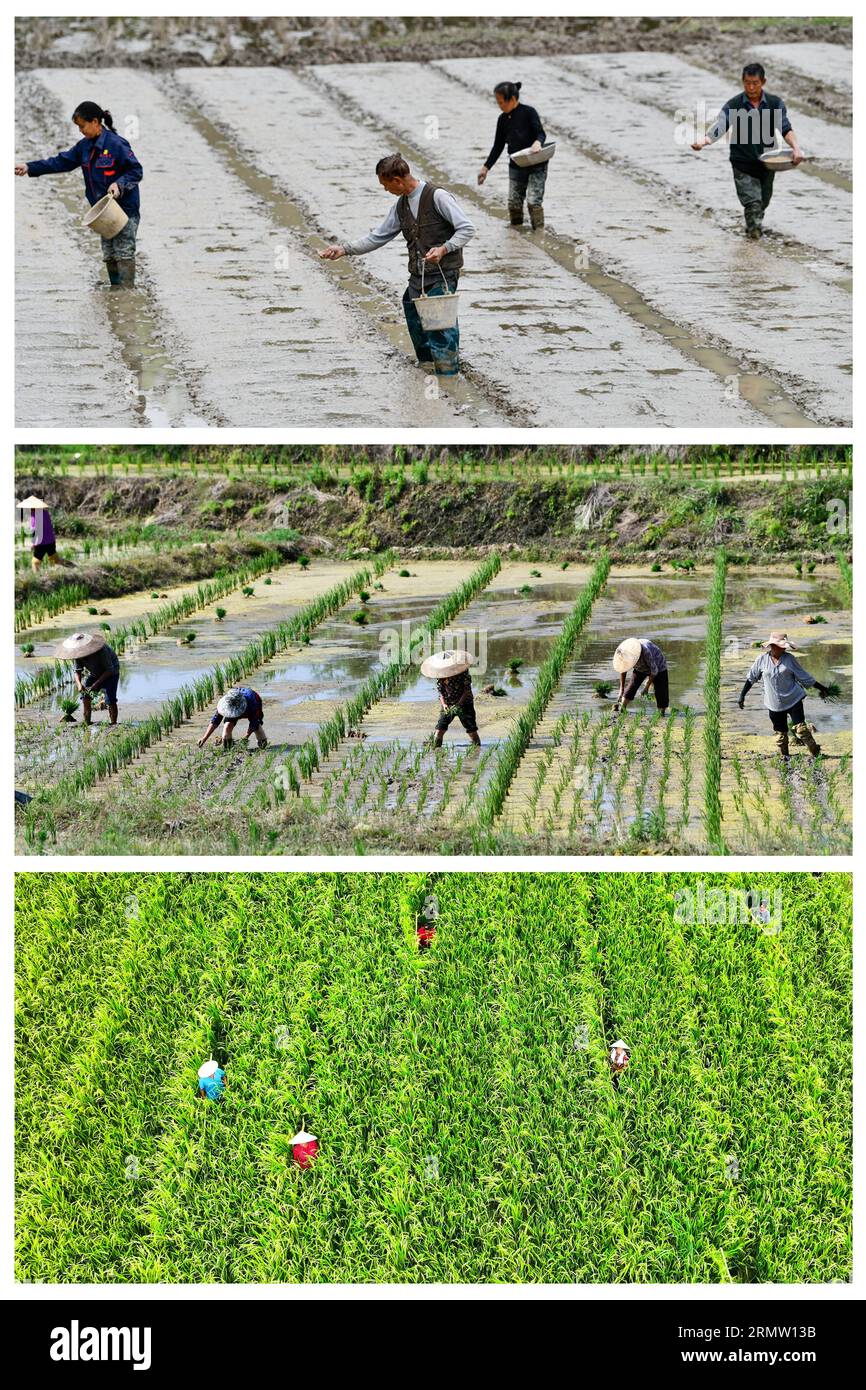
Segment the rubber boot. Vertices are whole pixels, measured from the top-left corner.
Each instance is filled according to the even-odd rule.
[[[524,216],[522,203],[520,206],[509,204],[509,217],[511,226],[522,226],[524,223]]]
[[[117,262],[118,274],[119,277],[118,282],[120,288],[133,288],[135,284],[135,257],[130,257]]]
[[[259,728],[255,730],[255,736],[258,747],[262,748],[267,747],[268,741],[263,729]]]
[[[806,746],[813,758],[818,757],[821,752],[821,748],[816,742],[808,723],[802,723],[796,726],[796,732],[800,741]]]
[[[120,286],[120,279],[117,260],[112,259],[107,259],[105,262],[111,288]]]
[[[787,760],[789,756],[789,736],[787,731],[777,733],[776,741],[779,754],[783,759]]]
[[[528,208],[532,230],[538,230],[544,228],[544,213],[543,206],[528,204]]]

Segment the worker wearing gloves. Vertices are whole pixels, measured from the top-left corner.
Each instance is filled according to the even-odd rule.
[[[639,692],[645,683],[647,692],[653,691],[658,711],[664,716],[669,703],[669,683],[666,659],[660,648],[648,639],[629,638],[620,643],[614,654],[613,667],[620,677],[619,695],[614,707],[616,712],[623,711]]]
[[[62,642],[55,653],[58,659],[74,661],[74,676],[76,687],[82,697],[83,722],[86,726],[91,724],[93,706],[92,699],[93,693],[99,691],[103,692],[109,715],[109,724],[116,725],[118,721],[118,705],[119,659],[116,652],[108,645],[103,635],[98,633],[76,633]]]
[[[334,260],[346,256],[364,255],[385,245],[402,232],[408,247],[409,283],[402,300],[407,325],[418,363],[423,367],[431,367],[437,376],[453,376],[459,372],[459,326],[429,331],[424,329],[414,303],[423,293],[430,296],[455,293],[463,261],[463,249],[475,233],[473,225],[452,194],[412,175],[409,165],[399,153],[379,160],[375,170],[381,186],[397,200],[383,223],[358,241],[330,246],[319,252],[320,258]]]
[[[92,206],[108,195],[116,199],[128,218],[124,227],[112,238],[102,238],[102,251],[111,288],[131,288],[135,282],[136,237],[140,219],[139,184],[143,176],[143,169],[126,140],[115,131],[110,113],[93,102],[81,102],[71,118],[83,136],[71,149],[48,158],[15,165],[15,175],[35,178],[43,175],[63,173],[82,168],[87,201]]]
[[[225,719],[225,729],[221,737],[217,737],[217,743],[229,750],[233,744],[233,731],[238,721],[244,718],[248,719],[248,728],[243,741],[246,742],[250,736],[254,734],[259,747],[267,747],[267,739],[263,730],[263,704],[261,696],[249,687],[236,687],[224,693],[218,702],[216,711],[210,720],[204,734],[198,741],[198,746],[202,748],[215,730]]]
[[[822,698],[826,698],[829,689],[815,680],[799,663],[792,653],[798,650],[784,632],[774,631],[763,645],[763,652],[753,663],[739,697],[738,703],[740,710],[744,709],[745,698],[752,686],[759,680],[763,682],[764,703],[777,736],[776,741],[780,755],[786,760],[789,755],[789,719],[794,725],[797,739],[805,745],[814,759],[821,751],[805,718],[803,703],[806,687],[814,686]]]
[[[777,131],[791,148],[793,165],[801,163],[804,157],[797,141],[782,98],[765,92],[765,70],[759,62],[746,64],[742,73],[743,91],[726,103],[705,135],[691,145],[697,152],[718,140],[730,129],[730,159],[736,192],[744,211],[746,234],[750,239],[759,240],[763,233],[763,218],[772,196],[775,174],[760,158],[762,152],[775,148]]]
[[[540,152],[547,138],[536,108],[520,103],[519,96],[522,83],[501,82],[494,89],[494,95],[501,113],[497,122],[493,146],[477,177],[478,184],[483,185],[490,171],[506,146],[510,154],[527,149],[534,153]],[[522,167],[509,160],[509,183],[508,204],[510,225],[522,226],[524,222],[524,199],[528,209],[532,231],[544,227],[543,199],[549,164],[543,163],[528,167]]]

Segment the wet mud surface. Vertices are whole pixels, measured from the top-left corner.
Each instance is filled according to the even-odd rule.
[[[18,208],[18,423],[354,427],[391,421],[409,426],[576,425],[834,425],[850,423],[850,129],[817,110],[790,114],[815,165],[777,178],[763,245],[745,242],[724,149],[695,154],[674,144],[675,105],[718,104],[730,94],[728,76],[677,53],[586,52],[578,45],[545,59],[517,49],[508,58],[559,144],[548,180],[544,233],[510,228],[505,212],[505,158],[479,190],[474,179],[493,134],[497,110],[488,92],[504,58],[437,56],[435,62],[325,63],[287,67],[175,66],[150,73],[131,67],[43,66],[20,77],[19,105],[31,118],[19,131],[17,158],[32,158],[73,142],[66,114],[84,87],[100,88],[121,131],[136,118],[135,148],[145,166],[138,288],[117,294],[102,290],[98,238],[76,226],[84,207],[80,174],[19,182]],[[355,238],[383,219],[390,202],[372,172],[377,159],[397,144],[424,176],[455,190],[477,226],[460,284],[463,373],[456,381],[434,382],[414,367],[399,301],[407,280],[402,238],[371,256],[324,264],[316,254],[326,240]],[[828,57],[810,44],[781,44],[805,75]],[[837,77],[851,50],[829,43]],[[79,368],[82,354],[101,363],[98,381]]]

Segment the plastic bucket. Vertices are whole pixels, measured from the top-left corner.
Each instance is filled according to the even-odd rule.
[[[123,229],[128,221],[128,217],[121,207],[116,199],[109,194],[105,196],[92,206],[84,218],[82,225],[107,239],[112,239]]]
[[[440,266],[438,267],[446,292],[442,294],[432,295],[426,294],[424,288],[424,263],[421,264],[421,296],[412,301],[418,313],[422,327],[427,332],[443,330],[457,326],[459,292],[451,293],[445,275]]]
[[[785,146],[763,152],[759,158],[766,168],[775,172],[779,172],[799,167],[793,164],[793,155],[789,147]],[[806,162],[807,156],[802,162]]]

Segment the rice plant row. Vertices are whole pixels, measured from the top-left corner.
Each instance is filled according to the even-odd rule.
[[[853,602],[854,591],[853,570],[846,553],[842,547],[837,547],[835,552],[841,575],[845,584],[849,599]]]
[[[218,574],[211,580],[199,584],[194,590],[111,633],[111,647],[121,656],[131,644],[137,645],[237,589],[282,564],[282,557],[275,551],[256,557],[241,567]],[[56,661],[31,675],[17,678],[15,688],[16,706],[20,708],[42,696],[72,683],[71,665],[67,662]]]
[[[167,735],[257,668],[293,643],[307,640],[313,629],[333,613],[339,610],[360,587],[370,583],[390,565],[393,556],[387,551],[372,565],[356,572],[314,599],[297,613],[252,641],[240,652],[183,687],[154,714],[133,728],[118,730],[108,743],[83,760],[80,766],[28,806],[28,819],[37,816],[42,801],[62,801],[83,791],[105,776],[111,775],[134,760],[144,750]]]
[[[89,596],[87,586],[79,583],[66,584],[48,593],[36,595],[17,608],[15,614],[15,632],[26,630],[44,619],[82,602]]]
[[[705,707],[704,730],[704,772],[706,837],[711,853],[725,853],[722,833],[722,811],[720,794],[721,774],[721,732],[720,709],[722,632],[727,566],[726,553],[722,549],[716,555],[713,582],[708,605],[704,693]]]
[[[501,750],[494,773],[478,808],[477,816],[480,826],[490,826],[501,811],[511,782],[532,736],[560,680],[567,662],[591,612],[593,604],[605,585],[610,567],[610,557],[605,553],[596,564],[573,609],[566,619],[560,634],[539,671],[533,692],[525,707],[519,713]]]

